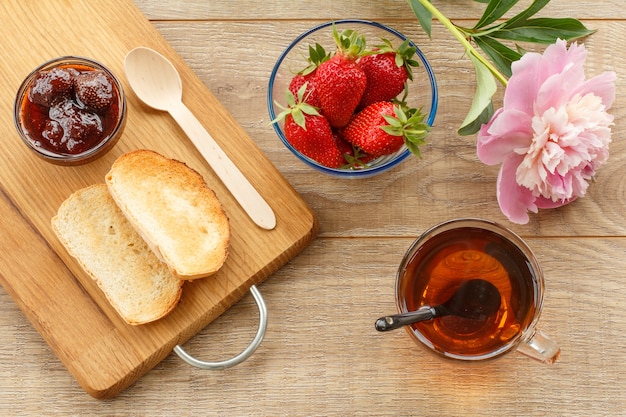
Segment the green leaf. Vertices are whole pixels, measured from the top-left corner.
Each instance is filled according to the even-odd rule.
[[[474,27],[474,29],[478,29],[488,25],[494,22],[499,19],[519,1],[517,0],[494,0],[490,1],[481,18]]]
[[[512,28],[507,27],[489,34],[493,37],[510,40],[518,42],[529,42],[543,44],[550,44],[556,42],[557,39],[571,40],[580,38],[594,33],[596,31],[587,29],[580,21],[570,18],[562,18],[558,19],[548,18],[538,18],[525,21],[525,25]]]
[[[507,20],[505,24],[506,27],[514,27],[522,25],[531,17],[539,11],[546,5],[551,1],[549,0],[535,0],[529,7],[517,15]]]
[[[432,18],[432,14],[417,0],[407,0],[409,5],[418,19],[421,26],[428,36],[431,39]]]
[[[291,114],[291,115],[295,123],[303,129],[306,130],[306,126],[304,113],[298,108],[292,109]]]
[[[520,59],[522,55],[520,52],[513,50],[495,39],[488,36],[473,39],[475,42],[494,64],[498,69],[501,72],[507,77],[511,77],[511,63]]]
[[[484,109],[480,116],[471,123],[466,126],[459,129],[458,134],[463,136],[472,135],[478,132],[483,124],[489,122],[494,112],[493,107],[493,102],[490,102],[488,106]]]
[[[469,57],[473,63],[475,68],[477,84],[474,98],[470,109],[458,132],[460,132],[473,123],[483,114],[485,109],[491,104],[491,99],[497,90],[496,80],[490,70],[472,54],[469,54]]]
[[[301,75],[307,75],[313,72],[321,63],[326,61],[330,59],[331,54],[326,52],[322,45],[316,42],[315,46],[309,45],[309,56],[307,59],[309,65],[300,72]]]

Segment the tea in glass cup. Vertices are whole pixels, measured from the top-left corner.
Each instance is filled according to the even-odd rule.
[[[416,240],[407,252],[400,266],[396,281],[396,302],[400,314],[423,309],[433,309],[439,312],[434,318],[417,322],[405,327],[410,335],[432,351],[447,358],[474,361],[495,358],[516,349],[536,359],[550,363],[557,360],[560,350],[554,342],[535,328],[542,309],[544,283],[541,269],[531,250],[520,237],[511,231],[495,223],[479,219],[456,219],[433,227]],[[464,291],[484,291],[467,284],[474,284],[481,281],[491,288],[495,288],[490,298],[496,297],[495,309],[486,305],[483,310],[477,303],[494,304],[494,300],[474,294],[463,294]]]

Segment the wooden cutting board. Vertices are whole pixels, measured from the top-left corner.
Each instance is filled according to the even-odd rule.
[[[253,284],[258,284],[306,247],[317,233],[317,221],[311,210],[243,130],[130,0],[85,1],[75,0],[3,0],[0,4],[0,107],[0,152],[2,160],[0,166],[0,282],[82,387],[95,398],[111,398],[134,382],[168,355],[176,344],[182,344],[241,298]],[[169,316],[154,323],[134,327],[125,324],[117,315],[94,283],[65,251],[51,230],[50,221],[63,200],[79,188],[101,182],[114,160],[122,153],[139,148],[146,148],[183,161],[202,174],[210,187],[217,193],[231,221],[232,235],[228,261],[216,276],[184,285],[182,302]],[[93,58],[107,66],[122,79],[127,96],[129,114],[124,135],[112,151],[93,163],[76,167],[55,166],[38,159],[22,143],[15,130],[12,115],[15,93],[25,76],[44,61],[63,55],[78,55]],[[155,49],[170,59],[181,73],[184,91],[183,100],[273,208],[277,218],[277,227],[269,232],[257,227],[246,215],[168,114],[151,110],[139,102],[126,82],[123,70],[123,60],[127,52],[138,46],[145,46]]]

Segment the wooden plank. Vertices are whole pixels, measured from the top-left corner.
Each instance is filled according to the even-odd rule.
[[[2,236],[13,249],[36,245],[45,247],[38,262],[24,262],[24,257],[2,256],[0,269],[15,272],[18,264],[23,273],[4,273],[2,283],[84,389],[95,398],[112,397],[135,381],[171,352],[174,345],[183,343],[242,297],[250,286],[261,282],[308,245],[317,233],[317,221],[312,211],[227,111],[131,2],[123,0],[107,2],[74,1],[70,2],[40,1],[26,5],[18,0],[1,3],[0,16],[15,16],[0,27],[0,36],[5,40],[0,47],[0,54],[5,57],[0,66],[4,75],[0,81],[0,105],[2,109],[0,153],[9,156],[0,168],[0,183],[4,198],[2,207],[9,217],[3,220]],[[232,235],[228,261],[216,276],[184,285],[182,302],[168,317],[151,324],[133,327],[123,323],[91,280],[62,247],[51,230],[50,220],[63,200],[75,190],[102,181],[113,161],[124,152],[138,148],[148,148],[183,161],[200,172],[219,197],[231,221]],[[14,95],[22,79],[35,67],[46,60],[63,55],[88,56],[105,64],[122,79],[127,94],[129,113],[124,135],[114,150],[96,162],[78,167],[60,167],[49,164],[33,156],[20,141],[11,118]],[[123,76],[123,59],[128,50],[141,45],[156,49],[171,59],[181,73],[184,89],[183,99],[229,156],[276,211],[278,226],[272,231],[262,230],[252,222],[194,148],[182,131],[167,115],[144,107],[132,93]]]
[[[407,1],[383,0],[375,2],[362,1],[339,2],[331,0],[320,0],[313,2],[300,2],[296,4],[286,1],[262,2],[252,2],[248,0],[236,0],[232,1],[220,0],[213,1],[193,0],[182,3],[177,0],[164,0],[160,5],[148,0],[136,0],[134,1],[150,20],[171,20],[175,19],[204,20],[291,20],[330,19],[347,18],[379,19],[383,18],[402,19],[417,22]],[[572,17],[592,19],[614,19],[616,9],[620,8],[623,3],[619,0],[610,0],[599,2],[584,0],[573,3],[567,0],[553,0],[540,13],[540,17]],[[464,19],[471,15],[478,19],[487,5],[469,0],[434,0],[433,4],[450,19]],[[531,1],[522,1],[505,16],[511,16],[529,6]]]
[[[532,238],[526,240],[540,261],[546,278],[545,304],[538,326],[561,344],[562,356],[557,364],[546,366],[516,353],[479,366],[466,366],[436,358],[420,348],[403,330],[385,334],[377,333],[372,325],[377,317],[395,311],[394,284],[398,263],[411,242],[410,238],[374,238],[364,239],[320,238],[261,286],[272,315],[265,341],[247,364],[222,372],[208,373],[184,366],[173,354],[114,400],[101,404],[80,396],[80,390],[64,379],[61,370],[33,340],[33,335],[19,326],[3,330],[12,345],[34,356],[30,361],[6,351],[7,360],[25,360],[21,368],[32,385],[25,387],[18,373],[11,374],[16,386],[0,394],[0,398],[13,398],[6,405],[9,415],[41,415],[52,409],[62,414],[128,415],[254,415],[333,416],[356,415],[396,416],[410,414],[452,416],[620,415],[626,402],[624,367],[626,360],[623,303],[626,292],[621,273],[626,267],[626,238],[580,238],[558,239]],[[256,307],[248,295],[184,346],[191,352],[219,356],[232,354],[246,344],[257,322]],[[20,345],[24,339],[32,345]],[[56,389],[50,396],[50,386]]]
[[[5,416],[239,415],[260,416],[288,415],[361,416],[436,415],[512,416],[581,415],[618,416],[626,410],[626,317],[623,313],[626,288],[622,277],[626,264],[624,140],[624,80],[621,74],[626,58],[619,44],[625,35],[625,10],[621,1],[595,2],[588,0],[554,0],[549,4],[563,15],[610,17],[586,22],[600,31],[584,41],[589,46],[588,75],[609,69],[619,72],[612,156],[585,199],[565,209],[548,211],[516,230],[527,237],[546,274],[546,299],[540,327],[559,341],[563,352],[559,362],[548,367],[516,354],[476,367],[464,367],[428,356],[401,331],[384,335],[374,332],[373,319],[395,309],[392,284],[399,260],[415,235],[442,218],[468,214],[501,220],[494,193],[496,170],[484,167],[475,157],[474,137],[458,138],[454,131],[462,117],[474,79],[457,44],[441,31],[429,42],[410,19],[386,20],[427,43],[442,90],[437,132],[422,161],[407,162],[398,170],[370,180],[342,182],[313,173],[286,152],[268,125],[265,94],[271,64],[290,36],[328,16],[322,6],[329,6],[334,18],[350,17],[345,10],[358,12],[372,6],[404,7],[405,1],[296,2],[307,14],[297,20],[288,19],[293,2],[278,0],[270,3],[245,0],[135,0],[153,11],[159,31],[319,215],[322,237],[260,286],[271,314],[266,339],[250,360],[230,370],[209,372],[190,367],[171,354],[112,401],[96,401],[84,393],[5,290],[0,287],[0,415]],[[184,345],[187,351],[212,360],[238,353],[254,335],[258,312],[251,296],[247,295]],[[472,0],[432,0],[457,16],[475,17]],[[18,227],[12,239],[4,238],[5,226],[13,221],[0,201],[2,252],[29,229]],[[210,5],[221,18],[187,22],[198,9]],[[29,242],[29,250],[17,258],[22,265],[47,246]],[[23,273],[17,263],[0,267],[0,277]],[[10,123],[9,108],[0,100],[2,123]],[[379,10],[370,14],[383,21],[389,11]],[[25,14],[39,2],[28,0]],[[4,2],[0,1],[0,21],[4,21]],[[3,154],[3,164],[12,156]]]

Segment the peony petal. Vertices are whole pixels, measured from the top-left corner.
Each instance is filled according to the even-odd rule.
[[[607,111],[613,104],[615,97],[615,86],[614,82],[616,79],[616,73],[607,71],[599,75],[588,80],[573,93],[578,93],[582,96],[591,93],[602,98],[601,99]]]
[[[494,165],[502,162],[507,155],[519,148],[525,149],[531,144],[533,133],[531,119],[530,115],[516,110],[503,111],[503,109],[499,109],[494,115],[488,125],[483,125],[477,137],[477,155],[482,162],[488,165]]]
[[[555,43],[548,46],[542,55],[541,70],[542,76],[544,80],[554,74],[558,74],[571,69],[575,71],[584,70],[584,66],[587,56],[587,52],[584,44],[579,45],[573,42],[567,49],[567,42],[559,38]]]
[[[533,114],[534,102],[537,92],[544,81],[538,76],[541,68],[541,55],[536,53],[526,53],[521,59],[512,63],[512,75],[509,80],[504,96],[503,105],[504,109],[514,109],[529,114]]]
[[[580,67],[580,71],[574,71],[573,69],[579,67],[572,67],[572,70],[568,70],[550,77],[542,84],[537,93],[534,110],[535,114],[543,114],[547,109],[554,108],[558,108],[562,106],[570,100],[574,93],[585,81],[584,73]]]
[[[560,97],[559,91],[571,91],[574,86],[578,86],[585,80],[584,68],[587,52],[584,45],[573,44],[567,50],[567,42],[559,39],[556,43],[548,46],[543,54],[529,52],[523,55],[521,59],[512,64],[512,75],[509,80],[504,99],[504,107],[517,109],[530,114],[534,112],[538,100],[540,105],[540,113],[551,106],[546,104]],[[542,99],[546,91],[551,93]],[[547,81],[551,87],[543,86]],[[559,87],[552,93],[555,86]],[[550,79],[556,75],[557,79]]]
[[[535,198],[530,190],[519,185],[516,180],[516,172],[517,168],[522,162],[523,156],[515,154],[511,154],[504,160],[498,176],[497,185],[497,198],[501,210],[512,223],[525,224],[529,222],[528,210],[537,213],[537,207],[535,204]]]
[[[542,197],[538,197],[535,201],[537,208],[542,209],[548,209],[561,207],[568,204],[573,201],[576,200],[576,197],[566,200],[562,201],[564,200],[553,201],[549,199]]]

